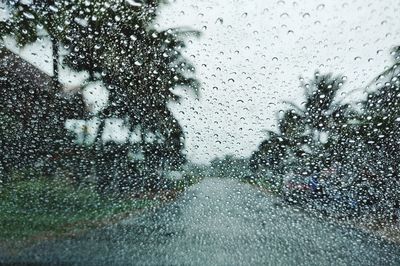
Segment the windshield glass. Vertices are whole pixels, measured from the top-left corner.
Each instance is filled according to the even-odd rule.
[[[0,8],[0,264],[13,265],[355,265],[400,265],[400,40],[399,1],[345,0],[330,1],[253,0],[1,0]]]

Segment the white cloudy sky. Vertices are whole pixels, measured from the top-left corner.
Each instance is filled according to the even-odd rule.
[[[305,0],[301,1],[237,0],[170,0],[171,4],[164,8],[158,21],[158,28],[183,26],[202,31],[202,37],[198,39],[190,39],[185,53],[197,67],[197,74],[202,84],[201,96],[197,100],[189,95],[179,104],[172,104],[171,108],[185,128],[187,139],[186,145],[189,158],[197,162],[206,162],[214,157],[229,154],[248,156],[264,138],[263,130],[275,128],[275,113],[282,108],[281,100],[291,100],[301,104],[302,90],[299,86],[299,77],[312,77],[315,70],[346,75],[348,79],[343,91],[361,88],[391,63],[389,52],[391,47],[400,44],[400,0],[377,1],[373,0],[331,0],[319,1]],[[51,73],[51,51],[48,44],[45,40],[18,52],[46,71]],[[79,82],[79,76],[65,75],[63,81],[71,86]]]
[[[187,146],[190,158],[201,161],[228,153],[248,156],[264,138],[263,130],[275,127],[275,113],[282,108],[281,100],[292,100],[301,104],[301,88],[299,88],[299,76],[312,77],[315,70],[346,75],[349,79],[343,91],[361,88],[391,63],[390,48],[400,44],[400,1],[351,0],[301,1],[287,0],[283,1],[255,0],[251,1],[235,0],[175,0],[164,10],[159,21],[160,27],[185,26],[203,31],[203,36],[189,45],[187,53],[197,67],[198,77],[203,83],[200,101],[187,98],[180,104],[173,107],[180,121],[185,125],[187,133]]]

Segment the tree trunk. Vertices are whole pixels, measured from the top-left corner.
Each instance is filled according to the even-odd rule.
[[[144,149],[146,144],[145,137],[146,139],[145,129],[144,131],[144,127],[145,126],[141,125],[140,134],[141,132],[141,144],[140,144],[142,148],[143,151]]]
[[[53,39],[52,42],[52,48],[53,66],[53,80],[56,82],[60,81],[59,80],[59,45],[57,41]]]
[[[89,81],[94,81],[94,72],[92,68],[90,66],[89,71]]]
[[[93,53],[93,49],[91,49],[89,61],[89,70],[88,68],[89,74],[89,81],[94,81],[94,67],[93,60],[92,60],[94,55]]]
[[[103,144],[102,136],[104,131],[105,123],[105,119],[101,118],[96,137],[93,146],[94,150],[95,164],[94,166],[97,179],[97,190],[100,194],[104,194],[106,188],[110,185],[111,181],[110,177],[109,176],[108,177],[106,172],[107,172],[104,155]]]
[[[102,146],[102,137],[104,130],[105,124],[105,120],[104,118],[100,118],[100,123],[97,132],[96,137],[94,143],[95,148],[98,149]]]

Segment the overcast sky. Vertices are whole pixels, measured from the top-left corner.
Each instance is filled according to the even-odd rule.
[[[248,156],[265,137],[263,130],[274,129],[276,122],[275,115],[282,107],[282,100],[291,100],[301,104],[302,98],[302,90],[299,86],[299,77],[312,77],[315,70],[325,73],[331,72],[348,76],[344,91],[362,88],[374,77],[391,64],[390,48],[400,44],[400,0],[378,1],[374,0],[286,1],[255,0],[251,1],[231,0],[176,0],[162,10],[157,27],[162,28],[183,26],[202,31],[203,35],[198,39],[189,39],[186,54],[197,68],[197,77],[203,83],[199,100],[187,95],[180,104],[172,104],[171,108],[185,129],[187,140],[186,146],[189,159],[198,162],[206,162],[214,157],[229,154]],[[51,51],[48,44],[45,40],[20,52],[32,62],[51,74]],[[80,76],[64,75],[63,82],[73,86],[79,83]]]
[[[163,10],[159,23],[160,27],[185,26],[200,30],[204,35],[199,39],[194,39],[186,52],[197,67],[198,78],[203,82],[200,101],[188,97],[179,105],[172,106],[176,115],[185,127],[187,134],[187,147],[190,158],[199,161],[205,161],[215,156],[231,154],[248,156],[265,137],[263,130],[273,129],[276,123],[275,115],[282,107],[281,100],[291,100],[301,104],[302,98],[302,90],[299,86],[299,76],[312,77],[315,70],[325,73],[331,72],[348,76],[344,91],[361,88],[391,63],[390,48],[400,44],[400,0],[375,1],[377,0],[283,1],[255,0],[251,1],[231,0],[176,0]]]

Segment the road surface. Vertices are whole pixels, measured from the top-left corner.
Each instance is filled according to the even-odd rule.
[[[150,211],[141,216],[128,219],[117,225],[93,231],[81,237],[54,241],[47,241],[25,250],[17,257],[11,259],[16,262],[35,262],[40,264],[63,265],[400,265],[400,248],[353,229],[342,227],[308,215],[282,203],[279,199],[264,194],[252,187],[233,180],[207,179],[191,188],[177,201],[162,208]],[[5,258],[0,256],[0,261],[9,262],[11,258]]]

